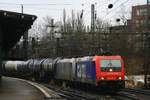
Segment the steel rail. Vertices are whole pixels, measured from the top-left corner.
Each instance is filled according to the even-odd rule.
[[[58,89],[54,87],[51,87],[53,86],[46,84],[42,84],[45,86],[50,89],[51,89],[56,92],[57,92],[59,96],[66,98],[68,100],[95,100],[97,99],[89,96],[82,95],[81,93],[79,93],[67,90]]]
[[[128,92],[120,91],[122,92],[118,92],[114,98],[116,98],[118,100],[140,100],[137,96]]]
[[[122,89],[122,91],[131,92],[138,93],[146,95],[150,95],[150,90],[138,89]]]

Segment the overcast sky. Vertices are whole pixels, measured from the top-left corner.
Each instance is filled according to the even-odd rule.
[[[21,6],[17,4],[24,4],[24,13],[34,14],[34,15],[38,16],[38,19],[41,19],[46,16],[50,16],[56,20],[62,20],[63,9],[65,8],[67,13],[67,16],[70,16],[71,12],[71,10],[74,10],[76,12],[81,12],[82,8],[84,11],[84,19],[86,23],[86,24],[90,24],[90,10],[91,4],[96,4],[97,16],[101,18],[112,22],[118,17],[118,13],[120,12],[121,7],[123,7],[127,12],[127,16],[130,17],[129,13],[131,10],[131,6],[143,4],[146,4],[146,0],[0,0],[0,8],[1,10],[5,10],[21,12]],[[110,3],[114,4],[114,5],[113,9],[107,9],[108,4],[110,4]],[[120,5],[123,4],[124,6]],[[51,5],[46,5],[49,4]]]

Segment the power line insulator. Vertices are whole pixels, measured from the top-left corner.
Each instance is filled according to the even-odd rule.
[[[113,4],[109,4],[108,7],[109,9],[113,8]]]
[[[116,22],[120,22],[120,19],[118,18],[117,17]]]

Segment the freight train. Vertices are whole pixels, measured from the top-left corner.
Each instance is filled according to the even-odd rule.
[[[67,58],[47,59],[41,59],[43,60],[32,59],[25,61],[7,61],[3,62],[2,67],[2,74],[8,76],[20,77],[27,78],[31,78],[37,81],[55,80],[61,82],[69,84],[74,84],[98,87],[99,89],[99,87],[108,86],[120,88],[124,88],[125,86],[125,73],[124,64],[123,60],[121,56],[85,56],[87,57],[71,58]]]

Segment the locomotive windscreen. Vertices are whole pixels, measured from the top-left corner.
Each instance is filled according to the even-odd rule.
[[[121,61],[119,60],[101,60],[100,63],[100,67],[101,71],[114,71],[112,72],[117,71],[121,71],[121,67],[122,69],[121,65]]]

